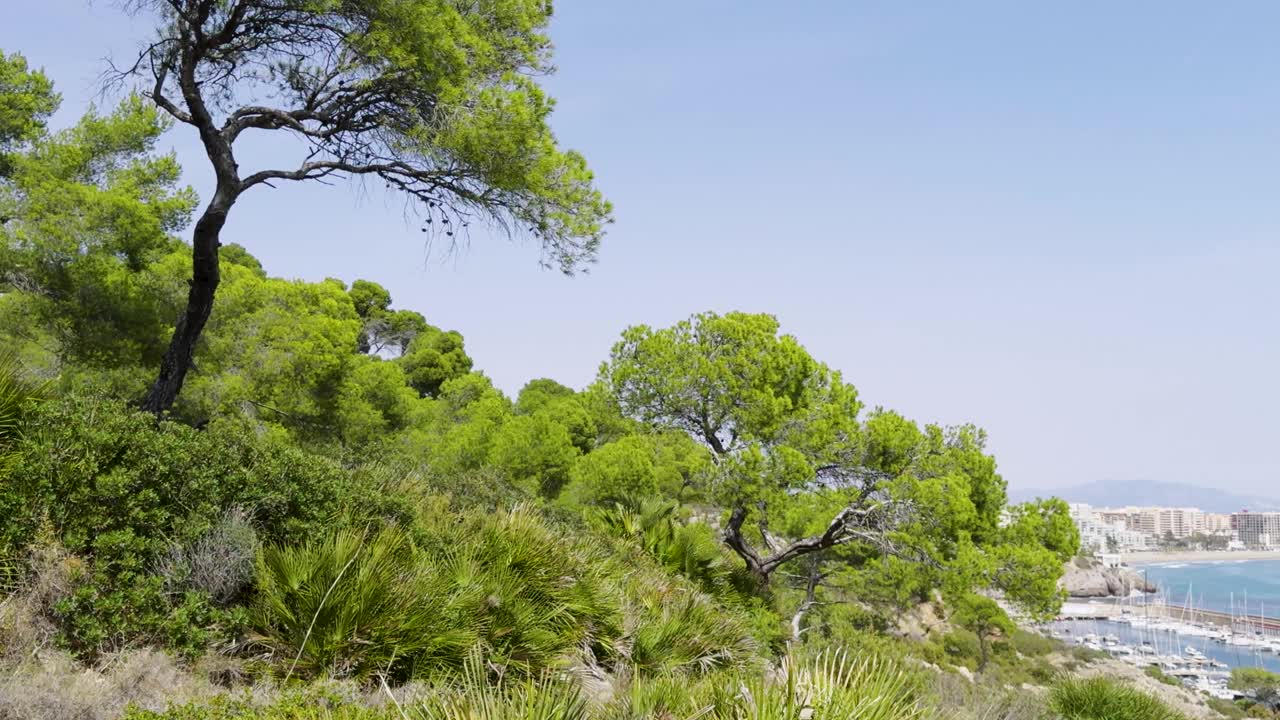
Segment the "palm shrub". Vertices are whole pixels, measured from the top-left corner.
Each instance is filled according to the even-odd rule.
[[[512,681],[490,678],[481,655],[477,652],[469,657],[460,681],[456,687],[435,693],[414,708],[416,716],[422,720],[586,720],[589,716],[589,708],[578,686],[566,677],[544,673],[541,677],[525,676]]]
[[[678,505],[669,501],[648,499],[634,509],[618,503],[611,508],[594,510],[589,516],[597,528],[610,535],[635,542],[660,564],[672,572],[677,572],[695,582],[706,592],[723,595],[732,589],[732,563],[728,562],[721,544],[712,528],[702,523],[679,523],[675,516]]]
[[[472,631],[490,663],[533,671],[582,648],[597,656],[608,656],[621,627],[620,601],[617,581],[605,556],[565,533],[556,530],[529,508],[519,506],[505,513],[470,514],[438,538],[438,551],[424,555],[434,592],[446,598],[442,609],[455,623]]]
[[[1186,716],[1157,699],[1136,689],[1122,685],[1107,678],[1065,679],[1050,691],[1050,707],[1065,720],[1186,720]]]
[[[630,669],[636,675],[687,674],[705,673],[718,669],[747,667],[754,664],[759,655],[759,649],[744,618],[735,610],[717,603],[710,597],[683,583],[676,582],[657,573],[637,573],[631,578],[628,602],[627,634],[622,642]]]
[[[606,574],[607,563],[523,507],[507,513],[438,517],[422,546],[415,546],[405,531],[392,527],[373,533],[345,528],[303,545],[268,547],[259,562],[258,604],[254,619],[262,643],[270,649],[286,674],[368,677],[379,672],[397,679],[428,676],[461,668],[469,653],[482,652],[489,663],[514,674],[534,674],[583,649],[606,656],[621,629],[617,582]]]
[[[655,718],[672,719],[698,718],[708,715],[716,706],[732,703],[740,690],[737,681],[741,676],[734,670],[697,677],[680,674],[631,677],[624,692],[603,708],[600,714],[601,720],[650,720]]]
[[[717,703],[710,716],[727,720],[919,720],[931,717],[931,712],[918,700],[916,679],[902,667],[875,657],[853,660],[842,652],[820,654],[806,661],[787,656],[775,674],[751,677],[741,683],[739,692],[728,702]]]
[[[18,362],[12,353],[4,352],[0,354],[0,478],[3,478],[10,465],[17,458],[19,435],[27,404],[36,394],[36,390],[22,378]]]
[[[375,534],[345,528],[304,545],[267,547],[262,553],[258,569],[258,602],[254,618],[262,644],[271,649],[288,674],[365,678],[380,672],[398,678],[412,674],[415,664],[427,658],[457,656],[474,642],[465,627],[452,627],[432,606],[439,598],[419,594],[425,588],[417,574],[413,549],[403,532],[391,527]]]

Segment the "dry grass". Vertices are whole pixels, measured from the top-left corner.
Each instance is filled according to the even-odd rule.
[[[51,647],[56,629],[51,619],[53,606],[71,593],[84,569],[83,561],[65,551],[60,545],[50,542],[34,544],[25,563],[26,567],[14,592],[0,599],[0,670],[18,666],[37,658],[41,650]]]
[[[189,589],[205,592],[216,605],[225,606],[231,603],[253,584],[259,541],[248,512],[238,508],[231,508],[225,512],[209,530],[193,542],[185,545],[173,545],[161,558],[156,569],[157,573],[165,578],[166,585],[173,593]]]
[[[220,691],[207,682],[185,671],[170,656],[154,651],[141,651],[109,659],[101,669],[85,669],[63,654],[44,650],[40,662],[10,669],[0,680],[0,720],[112,720],[121,716],[128,705],[159,711],[170,705],[210,697]]]

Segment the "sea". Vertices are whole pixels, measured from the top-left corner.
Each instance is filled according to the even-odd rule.
[[[1252,560],[1233,560],[1228,557],[1221,560],[1136,564],[1132,567],[1158,586],[1163,600],[1170,605],[1208,609],[1239,614],[1246,613],[1280,619],[1280,559]],[[1153,643],[1161,653],[1179,654],[1187,647],[1194,647],[1212,658],[1233,667],[1258,667],[1280,673],[1280,654],[1214,642],[1202,637],[1181,636],[1168,632],[1136,629],[1127,624],[1104,621],[1076,621],[1055,624],[1056,628],[1069,630],[1072,635],[1091,633],[1116,636],[1125,644]]]
[[[1186,607],[1190,594],[1190,604],[1197,608],[1240,614],[1263,615],[1269,618],[1280,618],[1280,559],[1252,560],[1234,560],[1228,558],[1221,560],[1189,562],[1172,562],[1133,566],[1134,570],[1145,575],[1159,586],[1167,604]]]

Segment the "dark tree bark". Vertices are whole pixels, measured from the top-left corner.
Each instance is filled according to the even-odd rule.
[[[802,638],[804,617],[817,605],[816,591],[825,576],[820,569],[821,557],[811,554],[808,564],[808,571],[805,598],[800,605],[791,620],[792,636],[792,642],[799,643]]]
[[[748,570],[763,588],[768,586],[772,573],[789,561],[853,541],[867,542],[882,552],[922,562],[930,562],[928,556],[910,548],[899,547],[890,536],[903,514],[910,511],[904,503],[888,501],[875,501],[868,505],[853,505],[845,508],[836,515],[822,534],[793,541],[780,549],[764,555],[750,545],[743,533],[742,529],[748,514],[746,507],[739,505],[732,509],[724,534],[724,541],[744,562]]]
[[[216,188],[213,196],[195,225],[192,238],[192,270],[186,308],[178,320],[156,380],[142,403],[143,409],[158,415],[171,409],[193,364],[196,345],[210,316],[220,278],[219,254],[220,236],[230,210],[243,188],[232,148],[234,134],[218,127],[205,102],[195,73],[208,44],[200,42],[190,42],[183,47],[177,66],[177,83],[187,110],[181,110],[164,96],[163,89],[168,69],[158,72],[152,99],[178,119],[196,127],[216,176]]]
[[[216,291],[220,281],[219,250],[221,244],[219,239],[231,202],[216,197],[196,223],[193,235],[192,271],[186,309],[179,318],[156,380],[142,403],[142,408],[156,414],[167,412],[175,402],[193,362],[197,342],[212,312]]]

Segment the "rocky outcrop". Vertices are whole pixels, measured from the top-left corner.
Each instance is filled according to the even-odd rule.
[[[1059,581],[1059,586],[1065,589],[1069,596],[1087,598],[1112,597],[1127,597],[1135,590],[1150,593],[1156,591],[1155,585],[1147,582],[1142,576],[1128,568],[1106,568],[1098,561],[1078,558],[1068,563],[1063,576]]]

